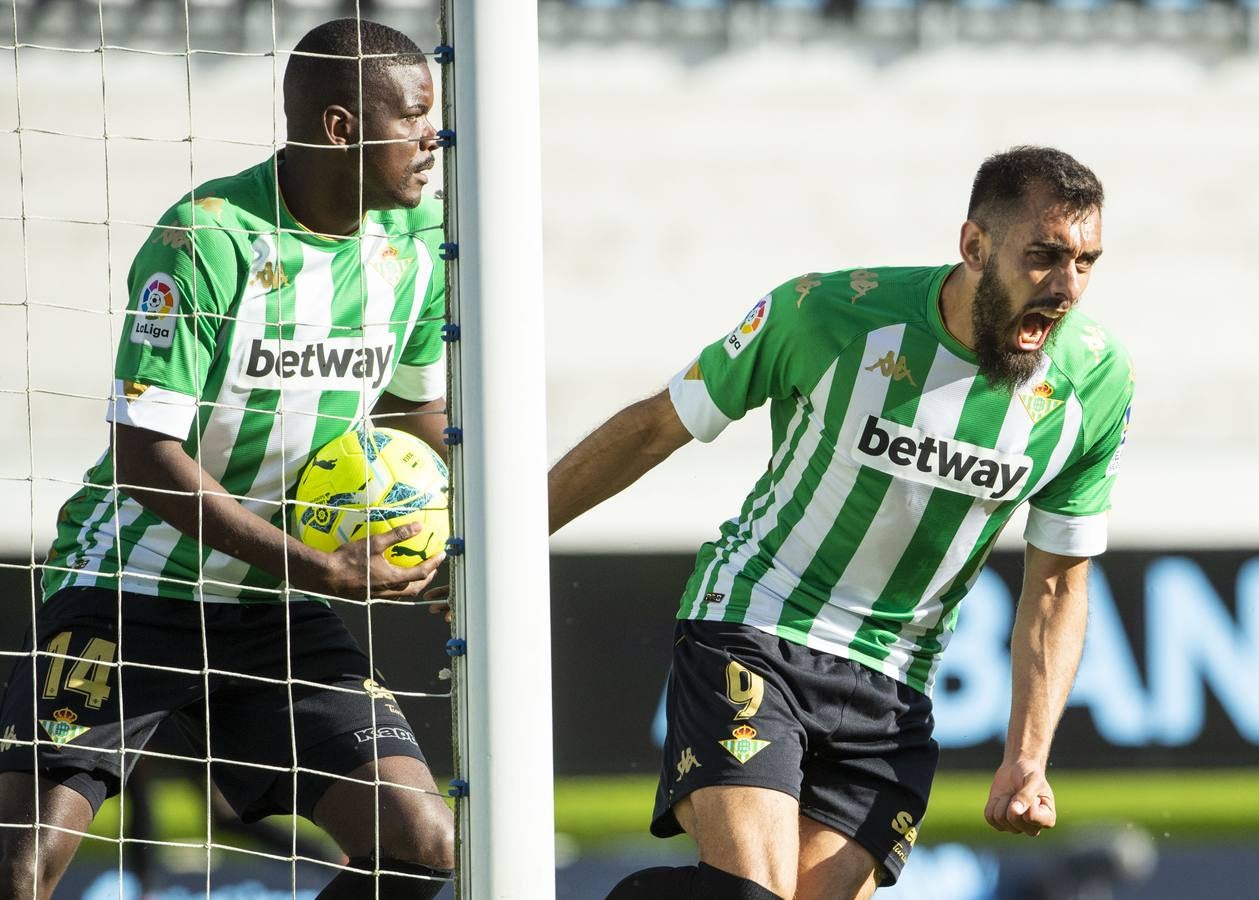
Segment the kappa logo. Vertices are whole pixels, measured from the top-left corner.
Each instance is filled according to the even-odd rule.
[[[937,438],[911,427],[869,415],[853,446],[853,457],[860,463],[896,477],[973,496],[990,501],[1001,500],[1016,496],[1032,468],[1032,460],[1025,455],[1005,453],[954,439]]]
[[[808,273],[797,280],[794,286],[794,290],[798,295],[796,306],[798,309],[813,288],[821,286],[821,282],[818,278],[818,273]]]
[[[391,373],[391,362],[395,349],[395,338],[390,334],[382,343],[372,345],[355,338],[327,338],[321,341],[303,344],[257,339],[251,341],[247,353],[241,357],[239,383],[248,388],[279,389],[284,381],[292,379],[310,379],[322,390],[359,390],[366,384],[373,389],[381,387]]]
[[[889,350],[885,355],[865,368],[866,372],[878,369],[882,375],[894,381],[908,380],[911,385],[918,387],[908,367],[904,354],[897,358],[893,351]]]
[[[18,740],[15,726],[11,724],[6,727],[2,737],[0,737],[0,753],[7,751],[17,744]]]
[[[369,727],[355,731],[354,736],[357,743],[365,743],[382,739],[395,739],[411,743],[418,746],[415,736],[412,732],[399,726],[378,726],[374,728]]]
[[[740,324],[730,334],[724,343],[725,350],[731,358],[734,358],[746,348],[761,330],[769,314],[772,299],[772,295],[765,295],[751,310]]]
[[[676,767],[678,774],[675,783],[680,781],[694,768],[703,767],[696,757],[691,747],[687,747],[682,753]]]
[[[1102,354],[1106,351],[1107,343],[1105,334],[1098,325],[1088,325],[1082,329],[1081,340],[1085,346],[1093,355],[1095,364],[1099,363]]]
[[[743,724],[732,730],[732,738],[717,742],[743,765],[773,742],[755,738],[758,732],[749,725]]]
[[[855,303],[868,293],[878,288],[878,273],[863,269],[855,271],[850,274],[850,288],[852,292],[851,302]]]
[[[170,318],[179,309],[180,295],[176,281],[167,273],[157,272],[144,282],[137,301],[138,315],[134,316],[129,341],[138,344],[148,344],[156,348],[171,348],[173,341],[174,325]]]
[[[1054,388],[1047,381],[1043,381],[1028,392],[1020,394],[1019,398],[1034,425],[1063,405],[1063,400],[1053,398]]]

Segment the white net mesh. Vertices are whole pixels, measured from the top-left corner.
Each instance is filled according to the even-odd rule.
[[[387,671],[389,687],[330,685],[295,674],[292,604],[282,606],[283,673],[263,675],[219,664],[212,638],[218,603],[198,604],[185,664],[155,664],[131,658],[126,637],[84,645],[59,633],[23,647],[22,631],[36,619],[44,571],[83,572],[89,557],[47,559],[61,503],[92,480],[82,474],[112,438],[103,416],[111,400],[115,350],[129,327],[127,274],[131,261],[170,205],[209,179],[230,175],[264,160],[285,144],[281,83],[290,48],[308,28],[339,13],[370,18],[398,28],[430,53],[439,39],[434,4],[251,2],[47,2],[10,0],[0,42],[0,321],[7,351],[0,358],[0,417],[11,426],[0,435],[0,568],[7,614],[0,638],[0,665],[6,672],[25,660],[34,698],[68,697],[65,714],[42,720],[28,703],[28,722],[0,721],[0,750],[73,746],[85,734],[75,710],[115,693],[119,716],[127,709],[125,685],[187,679],[209,692],[226,683],[242,697],[279,690],[287,699],[257,742],[287,741],[289,765],[216,756],[211,749],[164,725],[146,745],[128,733],[115,746],[98,751],[134,772],[128,790],[106,804],[87,833],[44,821],[34,838],[46,846],[64,832],[85,838],[61,886],[65,896],[161,896],[164,890],[219,897],[245,881],[254,884],[229,896],[312,896],[348,862],[332,841],[296,816],[245,826],[212,784],[225,766],[272,773],[294,805],[303,778],[325,771],[298,763],[298,730],[292,716],[294,694],[372,695],[371,747],[380,739],[376,700],[405,713],[439,783],[452,772],[444,624],[419,602],[382,599],[332,602],[357,639],[375,678]],[[187,708],[214,748],[217,715],[198,697]],[[184,584],[208,596],[233,586],[209,573]],[[280,510],[274,502],[225,491],[266,518]],[[113,529],[121,533],[127,513],[116,490],[108,495]],[[383,859],[381,812],[371,815],[373,857]],[[273,414],[281,421],[297,418],[280,392]],[[205,500],[216,492],[205,486],[194,532],[200,541]],[[310,323],[282,317],[272,325],[302,327]],[[297,479],[280,458],[282,483]],[[429,65],[440,97],[440,65]],[[119,484],[116,462],[110,462],[109,484]],[[290,599],[287,590],[262,587],[279,599]],[[198,396],[200,416],[215,404]],[[138,582],[158,578],[138,570]]]

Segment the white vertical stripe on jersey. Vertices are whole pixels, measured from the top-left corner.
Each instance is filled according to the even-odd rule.
[[[847,453],[865,415],[870,411],[881,412],[891,379],[858,364],[843,421],[836,436],[836,448],[803,515],[777,551],[774,564],[755,586],[746,619],[749,625],[777,627],[784,600],[798,587],[801,577],[817,553],[821,543],[835,523],[833,511],[841,509],[856,480],[860,467],[853,465]],[[878,347],[880,356],[889,347],[900,347],[905,325],[895,324],[871,332],[867,335],[862,361]],[[781,496],[783,503],[790,500],[791,493],[785,484]],[[852,615],[852,628],[859,626],[861,617]],[[822,409],[826,408],[826,402],[819,402]]]
[[[893,477],[878,509],[833,593],[852,614],[869,615],[912,539],[934,489],[928,485]],[[977,369],[939,345],[917,403],[913,427],[937,437],[955,436]],[[847,631],[851,617],[845,615],[842,623],[832,621],[836,604],[826,604],[814,622],[810,634],[819,640],[842,641],[846,644],[853,635]],[[900,670],[901,661],[889,659],[883,663],[884,674],[895,677]],[[867,357],[876,359],[889,349],[876,347]],[[851,446],[851,440],[840,444],[845,448]],[[878,415],[882,409],[868,411]]]
[[[1047,465],[1027,497],[1031,499],[1061,472],[1077,441],[1082,427],[1083,408],[1074,389],[1066,399],[1063,407],[1064,423],[1057,443]]]
[[[360,257],[366,290],[362,337],[363,344],[374,343],[391,335],[390,326],[398,303],[395,285],[388,282],[371,263],[389,246],[387,234],[378,223],[372,223],[360,247]],[[355,420],[361,422],[392,378],[382,373],[379,389],[373,389],[365,378],[359,397]],[[405,339],[396,345],[389,363],[395,367],[405,346]],[[417,295],[412,301],[411,310],[416,312],[422,304],[422,296]],[[417,252],[417,258],[428,260],[431,271],[431,264],[426,251],[422,254]],[[407,316],[413,323],[416,316]]]
[[[757,502],[741,525],[736,540],[738,548],[721,570],[713,588],[714,592],[728,595],[732,589],[734,577],[751,558],[747,551],[754,550],[776,524],[783,505],[789,501],[796,491],[811,458],[816,451],[822,428],[806,428],[798,444],[790,464],[780,477]],[[791,436],[795,434],[812,404],[814,416],[825,417],[838,359],[828,368],[810,394],[809,403],[799,397],[785,437],[771,462],[771,469],[780,468],[790,445]],[[743,619],[750,624],[772,614],[772,622],[777,622],[777,610],[781,609],[782,597],[762,593],[753,587],[748,612]],[[720,619],[724,610],[718,604],[711,604],[701,618]],[[701,587],[707,584],[713,568],[719,565],[724,554],[720,550],[706,572]]]
[[[240,501],[245,508],[267,520],[276,513],[276,502],[251,499],[256,496],[272,498],[283,496],[285,477],[290,481],[298,475],[296,468],[309,452],[318,420],[318,405],[323,392],[317,387],[289,387],[290,379],[281,382],[281,395],[275,415],[277,420],[269,431],[264,460],[252,484]],[[293,279],[294,302],[292,344],[304,344],[330,337],[333,311],[333,286],[332,265],[335,254],[302,242],[303,265]],[[233,589],[247,573],[250,564],[213,549],[203,564],[203,577],[216,583],[207,585],[205,594],[217,596],[239,596],[239,588]],[[238,436],[240,421],[237,417],[231,438],[234,443]],[[260,320],[265,320],[265,292],[260,301],[263,307]]]
[[[397,348],[395,358],[400,358],[417,327],[422,327],[419,317],[423,308],[433,270],[433,263],[426,244],[419,235],[413,235],[412,240],[417,266],[414,284],[414,295],[408,323],[401,342]]]

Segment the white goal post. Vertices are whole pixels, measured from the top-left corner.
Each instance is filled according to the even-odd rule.
[[[451,423],[463,432],[452,454],[455,534],[464,540],[464,554],[451,560],[456,625],[465,653],[455,657],[456,769],[468,790],[457,806],[460,843],[458,887],[460,900],[535,900],[554,896],[554,848],[543,306],[537,4],[518,0],[443,0],[443,39],[453,52],[453,65],[444,66],[443,118],[455,136],[445,155],[448,237],[458,247],[449,282],[450,321],[459,327],[460,339],[452,344]]]

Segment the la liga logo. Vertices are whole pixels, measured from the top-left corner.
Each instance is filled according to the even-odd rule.
[[[149,318],[163,318],[172,312],[177,302],[176,295],[171,283],[159,275],[153,277],[143,290],[140,301],[140,310]]]
[[[757,331],[763,323],[768,311],[769,301],[770,297],[766,296],[759,301],[748,314],[739,329],[743,335],[750,335]]]

